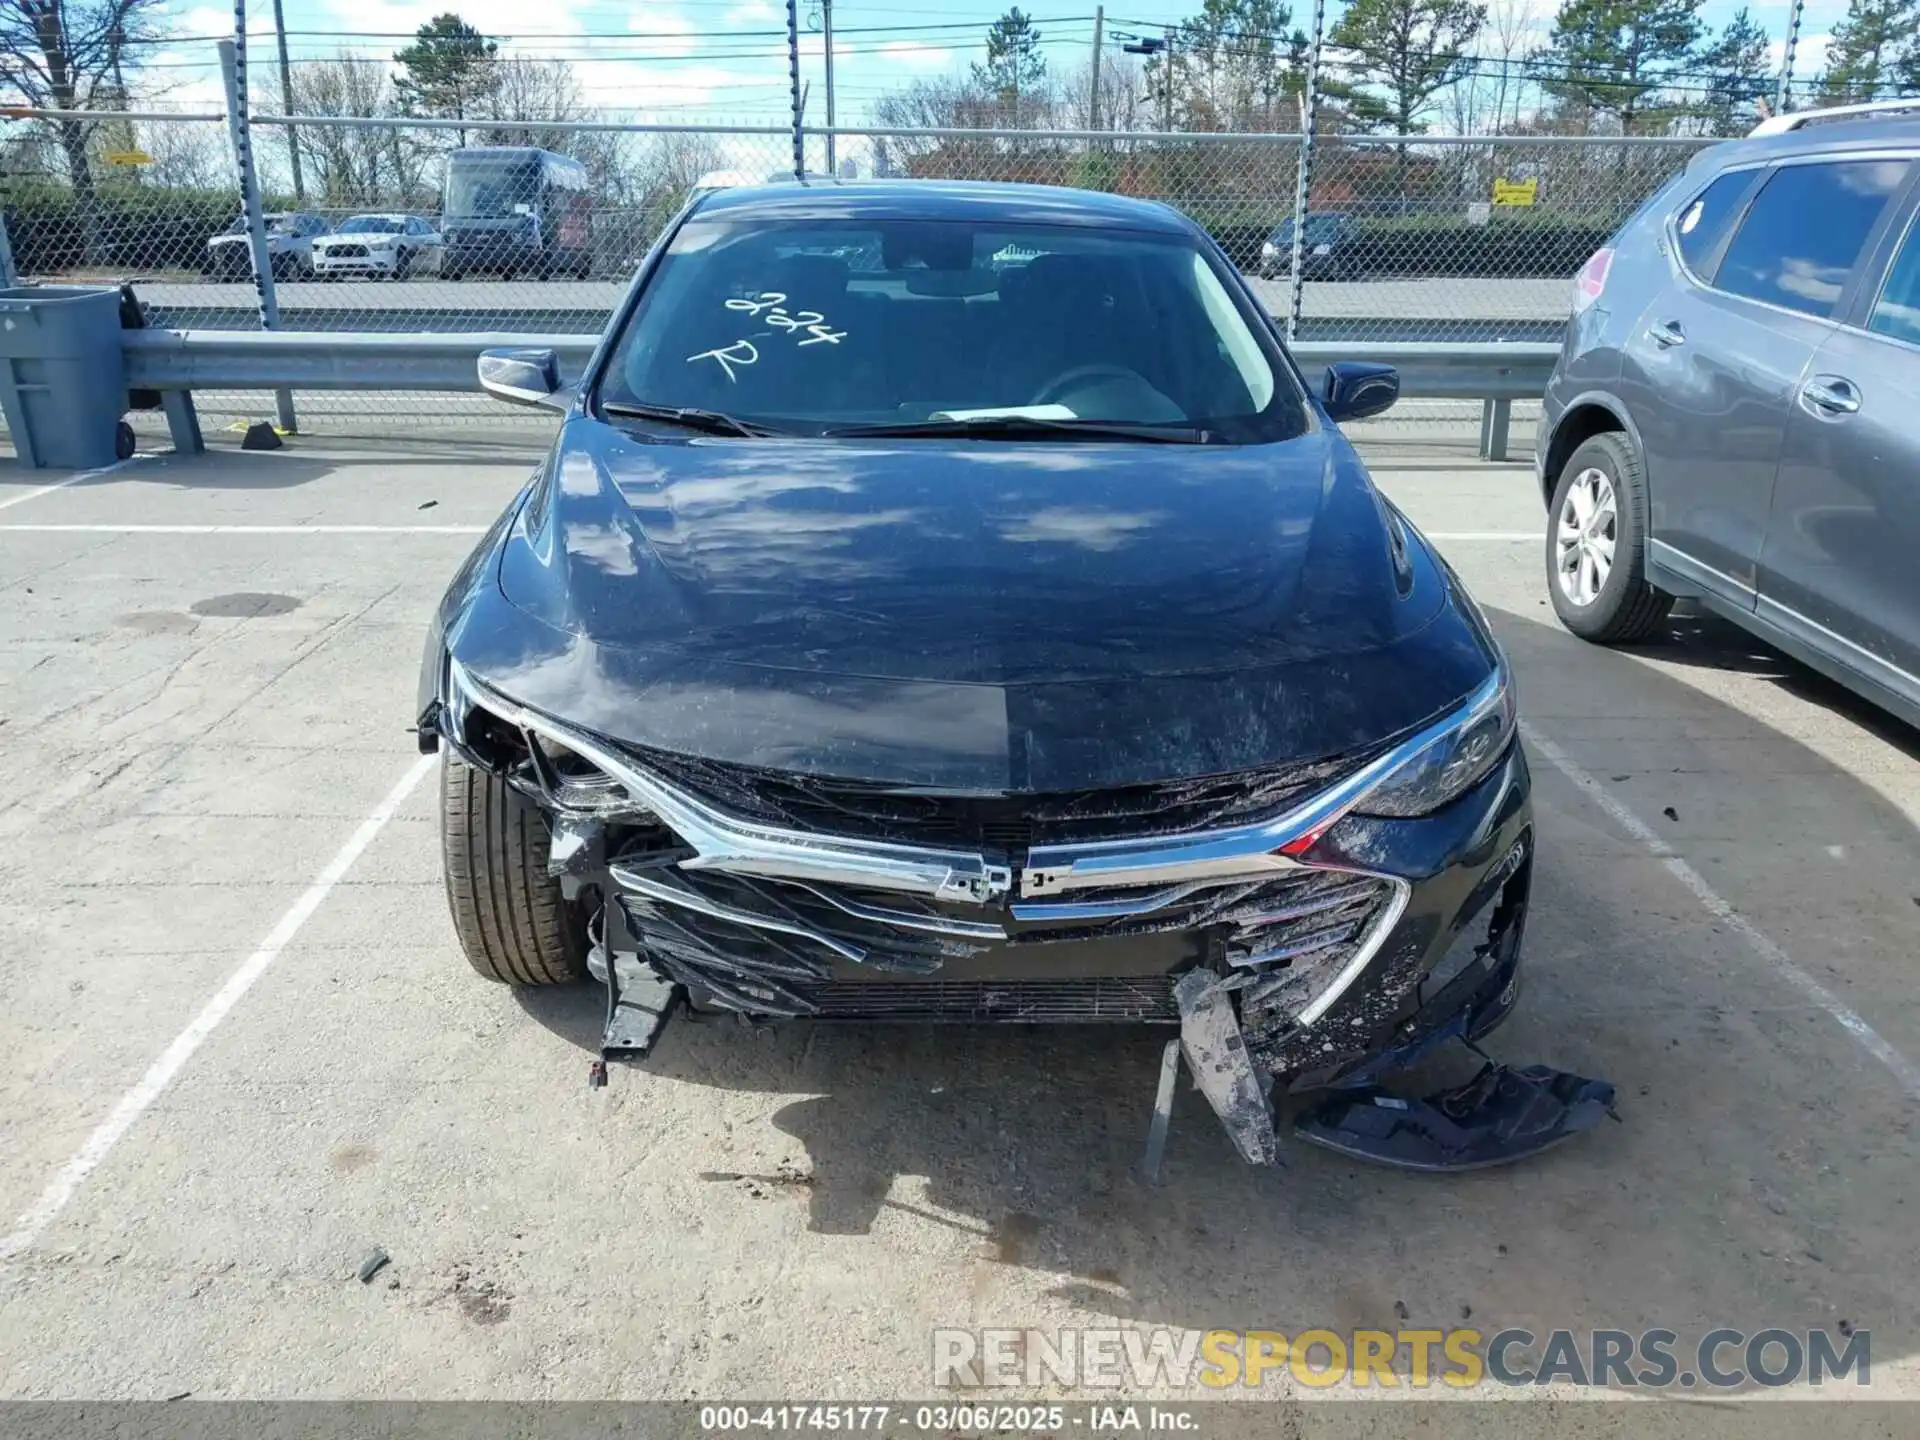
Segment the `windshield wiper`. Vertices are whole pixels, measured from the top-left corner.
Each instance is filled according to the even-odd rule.
[[[1010,415],[864,425],[826,430],[825,436],[840,438],[906,438],[952,436],[983,439],[1058,438],[1100,438],[1150,443],[1203,444],[1211,442],[1211,432],[1191,427],[1155,426],[1113,422],[1054,419],[1032,416]]]
[[[721,412],[697,408],[664,406],[610,401],[602,401],[601,408],[607,415],[621,418],[642,419],[678,425],[708,433],[756,437],[783,433]]]

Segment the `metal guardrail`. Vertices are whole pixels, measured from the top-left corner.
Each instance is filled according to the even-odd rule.
[[[563,374],[579,375],[599,342],[599,335],[508,332],[353,334],[330,332],[184,330],[147,329],[122,332],[129,388],[160,391],[177,449],[192,454],[203,448],[190,397],[193,390],[479,391],[476,363],[481,350],[501,347],[544,348],[556,351]],[[1401,393],[1408,398],[1480,399],[1484,402],[1481,451],[1490,459],[1505,459],[1511,402],[1541,396],[1561,347],[1543,342],[1455,344],[1315,341],[1295,344],[1290,351],[1307,371],[1336,360],[1364,360],[1396,366],[1401,375]]]

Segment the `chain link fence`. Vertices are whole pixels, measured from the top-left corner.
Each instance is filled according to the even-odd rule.
[[[1258,135],[848,128],[804,135],[807,170],[845,176],[1007,181],[1086,188],[1161,200],[1187,213],[1214,236],[1270,310],[1301,340],[1412,341],[1554,340],[1568,312],[1569,276],[1636,207],[1711,140],[1409,137]],[[459,125],[340,116],[254,116],[251,129],[280,326],[298,330],[589,333],[601,330],[650,244],[700,185],[759,183],[793,173],[793,135],[786,127],[528,123],[486,139],[578,157],[540,171],[523,156],[488,159]],[[35,281],[132,281],[153,323],[180,328],[258,328],[262,319],[226,115],[147,114],[72,118],[39,112],[8,121],[0,137],[6,231],[19,277]],[[407,396],[299,395],[303,418],[402,416],[416,406]],[[269,414],[270,396],[202,397],[203,409]],[[1296,190],[1303,162],[1310,167],[1298,276],[1293,273]],[[476,415],[513,413],[475,395],[454,403]]]

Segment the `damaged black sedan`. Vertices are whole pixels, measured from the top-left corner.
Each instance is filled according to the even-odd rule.
[[[697,200],[655,248],[578,386],[562,387],[551,351],[489,352],[480,365],[489,392],[565,412],[552,452],[459,572],[429,636],[421,683],[419,736],[442,753],[445,876],[459,941],[481,975],[527,986],[596,978],[608,992],[607,1055],[644,1055],[677,1007],[816,1021],[1167,1025],[1246,1159],[1275,1159],[1274,1088],[1332,1090],[1300,1133],[1354,1153],[1430,1169],[1511,1159],[1588,1125],[1611,1093],[1574,1075],[1491,1066],[1460,1092],[1406,1101],[1378,1083],[1448,1038],[1477,1041],[1514,1005],[1533,858],[1529,784],[1505,659],[1454,574],[1382,495],[1332,422],[1380,411],[1398,394],[1390,369],[1340,364],[1309,388],[1220,250],[1173,210],[1114,197],[1031,187],[887,182],[730,189]]]

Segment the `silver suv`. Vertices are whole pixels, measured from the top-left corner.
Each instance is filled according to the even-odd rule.
[[[1640,639],[1661,625],[1677,596],[1695,600],[1910,721],[1920,725],[1920,225],[1920,116],[1911,103],[1798,113],[1767,122],[1748,139],[1707,150],[1644,206],[1581,271],[1565,343],[1547,391],[1537,466],[1549,510],[1546,559],[1552,601],[1565,626],[1583,638],[1608,643]]]

